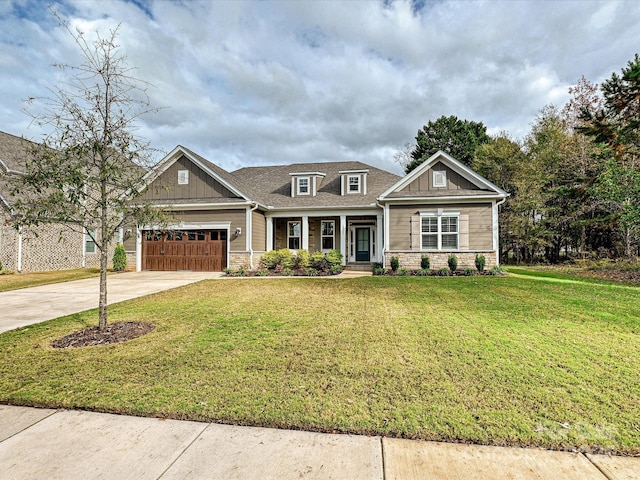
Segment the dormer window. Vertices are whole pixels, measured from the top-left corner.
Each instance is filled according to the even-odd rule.
[[[291,197],[304,196],[311,196],[315,197],[323,179],[327,174],[320,172],[308,172],[302,172],[292,173],[288,174],[292,177],[291,184]]]
[[[352,176],[348,176],[348,193],[360,193],[360,181],[361,177],[358,175],[350,175]]]
[[[300,195],[309,195],[309,177],[300,177],[296,180],[298,180],[298,189],[297,194]]]
[[[341,195],[358,194],[367,194],[367,179],[368,169],[359,169],[357,170],[348,170],[340,171],[341,179]]]
[[[433,171],[433,187],[446,187],[447,185],[446,171]]]

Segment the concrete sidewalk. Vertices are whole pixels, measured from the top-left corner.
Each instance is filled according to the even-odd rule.
[[[39,409],[0,405],[0,479],[24,480],[29,479],[161,479],[165,480],[190,479],[359,479],[508,480],[542,479],[557,480],[628,480],[640,478],[640,458],[615,457],[540,450],[465,445],[348,435],[326,434],[124,416],[78,411]]]
[[[99,277],[27,288],[0,293],[0,333],[20,327],[49,320],[98,307],[99,293]],[[206,279],[220,277],[224,274],[217,272],[129,272],[125,273],[109,275],[107,284],[108,304],[111,304],[189,284]]]

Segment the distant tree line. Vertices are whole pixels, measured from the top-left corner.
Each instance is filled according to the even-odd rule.
[[[570,100],[561,110],[551,104],[541,109],[528,134],[523,140],[513,140],[506,131],[490,138],[483,123],[444,117],[429,122],[418,132],[415,145],[407,145],[395,157],[408,173],[438,150],[444,150],[508,192],[510,196],[500,209],[500,253],[502,262],[523,262],[544,261],[554,263],[567,259],[637,257],[640,252],[640,56],[636,55],[619,74],[615,73],[599,87],[583,77],[569,90]]]

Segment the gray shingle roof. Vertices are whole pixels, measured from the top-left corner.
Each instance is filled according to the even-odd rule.
[[[239,186],[242,191],[252,192],[254,199],[265,205],[280,208],[347,207],[369,206],[376,203],[376,198],[400,179],[397,175],[360,162],[330,162],[326,163],[311,163],[276,166],[254,167],[246,167],[232,172],[232,176],[244,184],[244,189]],[[300,173],[302,172],[320,172],[326,174],[319,184],[316,196],[303,196],[291,197],[291,178],[290,173]],[[346,170],[368,170],[366,195],[359,194],[341,195],[340,172]]]
[[[26,170],[26,163],[30,155],[29,151],[35,144],[22,138],[4,132],[0,132],[0,196],[6,203],[11,203],[10,187],[6,184],[5,169],[8,169],[10,173],[22,172]]]

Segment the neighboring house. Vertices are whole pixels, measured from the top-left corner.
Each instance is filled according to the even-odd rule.
[[[99,267],[99,254],[90,236],[80,232],[74,232],[64,225],[50,224],[18,230],[12,225],[13,210],[12,205],[16,199],[11,196],[11,189],[7,182],[24,172],[33,144],[26,140],[0,131],[0,261],[4,269],[22,272],[29,272],[94,267]]]
[[[370,266],[373,261],[389,265],[391,256],[398,256],[402,267],[419,268],[421,255],[429,255],[433,269],[447,264],[448,254],[455,253],[461,267],[473,266],[476,253],[484,254],[489,267],[498,263],[498,206],[508,194],[444,152],[438,152],[404,178],[361,162],[310,163],[264,167],[248,167],[228,172],[182,146],[176,146],[146,178],[147,190],[141,193],[140,199],[152,202],[175,215],[175,224],[161,229],[151,225],[139,226],[137,235],[124,243],[128,251],[136,251],[136,270],[219,270],[244,266],[255,268],[264,252],[274,249],[339,250],[344,254],[344,264]]]

